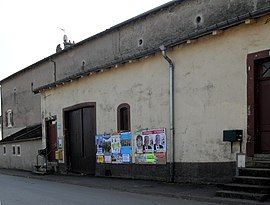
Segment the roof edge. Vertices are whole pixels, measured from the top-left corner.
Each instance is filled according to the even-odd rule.
[[[223,30],[231,27],[236,26],[244,22],[248,19],[253,18],[253,19],[261,17],[270,14],[270,7],[269,7],[262,9],[252,12],[247,13],[243,15],[235,17],[219,23],[197,31],[190,34],[182,38],[176,39],[163,44],[168,48],[185,43],[189,40],[197,39],[204,36],[211,34],[212,34],[213,31],[218,30]],[[120,64],[124,64],[129,62],[135,60],[142,58],[146,56],[152,55],[160,51],[159,48],[154,48],[151,50],[145,51],[125,59],[117,60],[119,61],[114,61],[109,64],[104,65],[97,67],[91,68],[85,71],[74,74],[70,76],[57,81],[34,89],[33,92],[36,94],[43,90],[48,90],[46,89],[57,87],[57,86],[80,78],[86,76],[90,75],[93,73],[100,72],[100,71],[112,68]]]
[[[14,143],[23,142],[31,141],[42,140],[42,137],[38,137],[34,138],[28,139],[17,140],[2,142],[0,140],[0,145],[10,144]]]

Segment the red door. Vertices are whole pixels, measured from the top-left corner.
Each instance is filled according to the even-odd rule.
[[[258,70],[257,75],[258,73],[257,84],[257,115],[256,119],[257,123],[257,134],[258,138],[257,141],[258,149],[259,153],[265,154],[270,153],[270,60],[268,59],[267,61],[261,62],[258,66]]]
[[[57,149],[57,132],[56,121],[48,121],[46,122],[47,132],[47,147],[48,161],[51,162],[56,161],[55,156],[55,152]]]

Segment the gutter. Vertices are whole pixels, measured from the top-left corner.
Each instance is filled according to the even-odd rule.
[[[38,140],[42,140],[42,137],[34,137],[36,138],[26,139],[17,140],[9,141],[3,141],[5,142],[0,141],[0,145],[10,144],[14,143],[25,142]]]
[[[169,65],[169,108],[170,128],[170,156],[171,154],[170,163],[170,182],[172,182],[172,184],[175,180],[175,132],[174,113],[175,113],[174,108],[174,65],[172,60],[168,57],[166,52],[167,48],[163,45],[159,47],[162,52],[162,55]]]
[[[253,12],[249,12],[243,15],[235,17],[219,23],[199,30],[195,32],[189,34],[184,37],[171,40],[163,43],[163,45],[167,48],[186,43],[189,40],[193,40],[208,35],[212,35],[213,31],[226,29],[230,27],[236,26],[240,24],[245,22],[245,20],[250,19],[258,18],[262,16],[266,15],[270,13],[270,7],[266,7],[268,8],[261,9]],[[139,53],[131,56],[125,59],[122,59],[117,61],[113,61],[107,64],[88,69],[88,70],[81,72],[75,74],[65,78],[49,84],[37,88],[32,91],[36,94],[42,91],[47,89],[56,87],[63,84],[80,78],[86,76],[93,74],[91,73],[99,72],[103,70],[110,69],[117,66],[121,64],[129,63],[130,61],[137,60],[146,56],[153,55],[161,50],[159,48],[155,48],[150,50],[146,50]],[[0,81],[0,83],[2,82],[4,81]]]

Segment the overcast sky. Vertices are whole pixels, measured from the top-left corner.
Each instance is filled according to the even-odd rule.
[[[54,53],[57,45],[63,42],[63,38],[64,32],[59,28],[64,28],[69,39],[73,41],[78,42],[112,26],[167,2],[170,0],[91,0],[78,0],[74,1],[64,0],[0,0],[0,80]]]

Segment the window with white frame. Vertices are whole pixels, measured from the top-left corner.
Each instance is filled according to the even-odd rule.
[[[13,126],[13,111],[10,109],[6,111],[6,126],[9,128]]]
[[[21,149],[20,145],[17,145],[17,156],[21,156]]]

